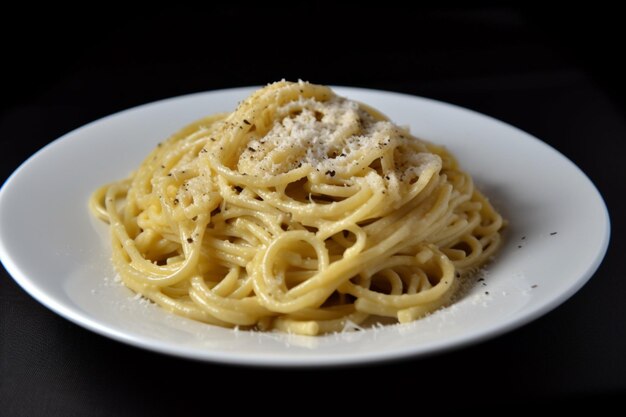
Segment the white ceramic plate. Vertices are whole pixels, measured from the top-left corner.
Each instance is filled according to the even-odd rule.
[[[254,88],[238,88],[190,95],[149,104],[115,114],[75,130],[42,149],[22,165],[0,190],[0,257],[7,270],[28,293],[55,312],[88,329],[126,343],[159,352],[208,361],[262,365],[321,365],[359,363],[430,353],[482,340],[515,328],[551,310],[576,292],[595,272],[607,249],[610,228],[606,206],[593,184],[573,163],[543,142],[511,126],[472,111],[428,99],[394,93],[352,88],[335,88],[338,93],[374,106],[402,125],[410,125],[414,134],[449,148],[510,223],[503,246],[484,275],[458,303],[414,323],[318,337],[238,331],[209,326],[169,314],[140,298],[117,282],[111,265],[106,226],[92,219],[86,206],[90,193],[101,184],[127,176],[157,143],[184,125],[207,114],[232,110]]]

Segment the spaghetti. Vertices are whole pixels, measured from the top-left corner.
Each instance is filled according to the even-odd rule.
[[[302,82],[280,82],[267,85],[250,96],[232,113],[209,116],[185,128],[157,146],[130,178],[104,186],[94,193],[89,203],[93,214],[110,224],[114,267],[129,288],[176,314],[220,326],[276,330],[311,335],[339,331],[353,323],[360,324],[370,317],[390,317],[405,324],[449,303],[462,277],[484,263],[498,247],[503,220],[445,149],[417,138],[370,107],[335,95],[329,88]]]

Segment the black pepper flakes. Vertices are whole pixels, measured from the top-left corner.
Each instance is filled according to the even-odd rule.
[[[328,176],[334,177],[336,174],[337,173],[333,170],[329,170],[325,172],[325,175],[330,175]]]
[[[177,198],[176,197],[173,201],[173,202],[175,205],[179,204],[179,199]]]
[[[248,150],[251,152],[256,152],[256,149],[252,148],[253,147],[248,147]]]
[[[190,237],[186,239],[187,241],[187,243],[193,243],[194,239],[193,241],[193,238]]]
[[[244,119],[243,122],[248,125],[252,124],[248,121],[249,120]]]

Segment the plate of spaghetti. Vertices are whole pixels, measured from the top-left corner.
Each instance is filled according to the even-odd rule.
[[[576,292],[596,271],[608,246],[610,227],[606,206],[593,184],[572,162],[540,140],[495,119],[442,102],[390,92],[282,81],[259,88],[241,88],[200,93],[151,103],[101,119],[65,135],[30,158],[9,178],[0,191],[0,257],[7,270],[28,293],[52,310],[86,328],[125,343],[168,354],[209,361],[257,365],[302,366],[360,363],[431,353],[471,343],[511,330],[553,309]]]

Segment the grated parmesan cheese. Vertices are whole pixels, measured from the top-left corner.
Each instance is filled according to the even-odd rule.
[[[268,176],[280,174],[307,165],[323,174],[332,176],[357,169],[365,169],[364,156],[373,151],[385,148],[400,149],[403,142],[414,139],[403,129],[386,120],[377,120],[356,102],[336,96],[326,101],[318,101],[312,98],[302,98],[277,108],[273,125],[265,135],[251,139],[239,157],[237,168],[239,172],[247,175]],[[419,176],[426,167],[441,162],[438,156],[428,152],[399,152],[395,155],[397,172],[391,174],[402,181],[408,181]],[[393,184],[393,178],[386,179]]]

